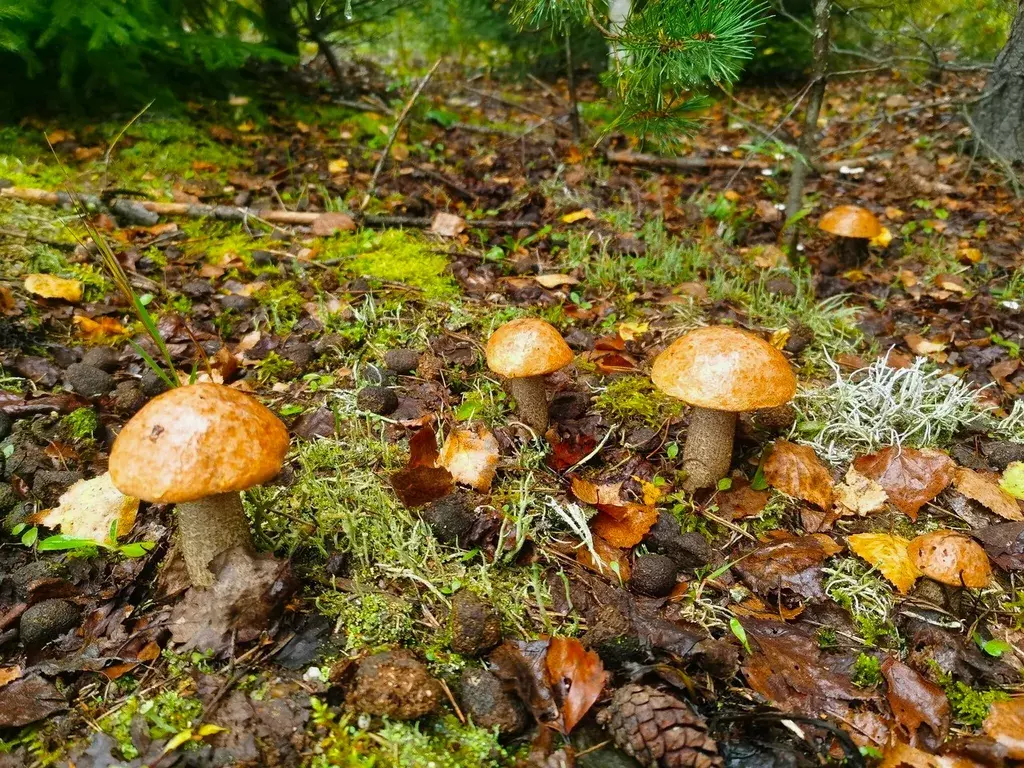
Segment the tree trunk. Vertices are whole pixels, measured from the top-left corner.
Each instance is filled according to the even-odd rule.
[[[814,0],[813,76],[804,117],[804,123],[798,146],[798,155],[793,164],[786,205],[786,220],[789,224],[789,258],[794,264],[798,261],[796,252],[798,229],[792,222],[802,207],[804,187],[817,151],[817,124],[827,83],[828,61],[830,50],[830,20],[831,0]]]
[[[299,33],[291,14],[291,3],[287,0],[261,0],[262,11],[264,22],[264,30],[267,40],[273,47],[282,52],[296,57],[299,52]]]
[[[996,60],[983,92],[983,99],[974,110],[973,123],[983,150],[995,154],[1008,161],[1024,162],[1024,0],[1021,0],[1006,44]]]
[[[632,0],[609,0],[608,9],[609,28],[612,32],[617,34],[621,32],[626,21],[631,12]],[[613,62],[625,62],[625,56],[621,46],[615,41],[609,41],[609,52]]]

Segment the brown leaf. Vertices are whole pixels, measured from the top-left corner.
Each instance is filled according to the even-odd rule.
[[[1006,701],[998,701],[993,703],[985,720],[982,727],[984,733],[1007,749],[1009,757],[1014,760],[1024,760],[1024,698],[1017,697]]]
[[[906,447],[889,446],[873,454],[859,457],[852,463],[857,472],[879,483],[886,492],[891,502],[902,512],[915,520],[920,507],[934,498],[952,482],[956,464],[945,454],[931,449],[920,450]]]
[[[488,658],[492,671],[508,687],[514,690],[532,713],[537,721],[542,724],[554,725],[558,723],[560,715],[557,703],[549,682],[546,666],[546,658],[549,640],[522,641],[510,640],[505,642],[492,652]]]
[[[768,483],[784,494],[810,502],[823,509],[829,509],[832,505],[833,492],[831,476],[810,447],[798,445],[784,440],[779,440],[774,444],[770,456],[763,466],[764,476]]]
[[[568,734],[583,717],[599,697],[606,679],[603,663],[597,653],[585,649],[578,639],[560,637],[552,637],[549,644],[546,662],[549,684],[561,702],[562,733]]]
[[[751,517],[758,515],[764,508],[768,501],[770,494],[767,490],[754,490],[748,481],[738,478],[733,480],[731,486],[728,490],[718,493],[715,498],[718,508],[718,515],[729,521],[734,521]]]
[[[439,455],[438,463],[449,471],[455,482],[470,486],[483,493],[488,492],[495,475],[499,458],[499,447],[496,438],[482,423],[466,429],[455,429],[447,437]]]
[[[878,768],[978,768],[978,764],[971,761],[948,756],[939,756],[933,755],[901,742],[895,740],[886,747],[881,763]]]
[[[0,728],[12,728],[21,727],[38,721],[67,708],[67,701],[54,686],[39,675],[33,675],[11,682],[0,689]]]
[[[392,486],[402,503],[409,508],[418,507],[446,496],[454,489],[454,478],[447,468],[436,466],[439,456],[435,435],[431,426],[427,425],[414,434],[410,441],[410,459],[406,468],[395,473],[390,478]]]
[[[456,236],[462,232],[465,228],[466,223],[464,219],[457,215],[444,212],[437,212],[434,217],[429,231],[442,237],[451,238]]]
[[[945,740],[950,728],[950,705],[942,689],[926,679],[910,666],[892,657],[888,657],[882,664],[881,671],[887,683],[887,699],[899,726],[912,746],[924,746],[934,749]],[[920,731],[922,725],[927,726],[928,732]]]
[[[568,438],[563,440],[555,427],[551,427],[546,434],[546,438],[553,449],[547,458],[548,465],[554,470],[559,472],[569,469],[591,453],[597,445],[597,441],[592,435],[580,433],[573,433]]]
[[[346,214],[338,212],[322,213],[312,222],[311,231],[313,235],[323,237],[329,237],[339,232],[345,232],[357,230],[356,224],[354,220]]]
[[[21,677],[22,671],[21,667],[17,666],[10,667],[0,667],[0,688],[5,686]]]
[[[851,466],[848,470],[843,483],[836,487],[836,502],[845,514],[852,514],[863,516],[882,510],[888,498],[886,493],[882,486],[875,481],[860,474]]]
[[[614,547],[629,548],[639,543],[650,530],[658,518],[657,509],[653,506],[638,504],[629,504],[622,507],[623,515],[618,520],[606,511],[601,511],[592,521],[591,528],[594,533],[603,538]]]
[[[825,598],[822,582],[821,566],[824,560],[843,548],[825,534],[811,534],[761,546],[737,562],[734,568],[751,590],[758,594],[769,595],[781,589],[788,590],[803,598],[810,600],[820,600]]]
[[[620,505],[622,501],[620,495],[622,482],[598,485],[577,475],[573,475],[571,479],[571,488],[573,495],[580,501],[593,506],[608,505]]]
[[[909,543],[908,552],[916,567],[925,575],[937,581],[954,586],[963,586],[973,588],[982,588],[987,586],[991,579],[991,567],[985,550],[973,540],[957,532],[946,530],[941,530],[916,537]]]
[[[906,594],[911,590],[921,574],[909,554],[908,549],[910,542],[901,537],[885,533],[865,533],[849,535],[847,542],[850,550],[878,569],[880,573],[898,588],[901,593]]]
[[[959,467],[956,471],[953,483],[954,487],[965,496],[981,504],[999,516],[1012,521],[1024,521],[1024,516],[1016,499],[999,486],[998,476],[993,474],[977,472],[967,468]]]
[[[992,562],[1005,570],[1024,570],[1024,522],[1008,522],[989,526],[973,532],[973,536],[983,545]]]
[[[630,578],[631,572],[626,549],[614,547],[598,535],[593,535],[593,547],[597,560],[587,547],[581,546],[576,551],[576,560],[586,568],[603,575],[616,574],[622,581],[626,581]]]

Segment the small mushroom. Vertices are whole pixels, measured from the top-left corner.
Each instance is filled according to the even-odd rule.
[[[853,267],[860,265],[867,259],[869,241],[882,233],[882,226],[877,217],[865,208],[853,205],[841,205],[829,211],[820,219],[819,229],[839,237],[839,253],[844,266]]]
[[[486,358],[489,369],[505,378],[507,389],[514,399],[519,413],[523,421],[542,436],[548,427],[548,410],[543,377],[563,367],[572,361],[573,353],[557,330],[548,323],[537,318],[522,318],[505,323],[493,333],[486,346]]]
[[[651,375],[652,381],[660,390],[693,406],[683,457],[684,487],[690,491],[713,486],[727,474],[730,466],[738,412],[778,406],[790,400],[796,392],[796,378],[786,358],[774,347],[751,333],[730,327],[714,326],[695,330],[678,339],[655,359]]]
[[[208,565],[218,554],[240,545],[253,551],[252,541],[239,492],[269,480],[279,473],[289,442],[288,430],[272,412],[248,395],[222,385],[203,383],[172,389],[152,399],[125,425],[114,443],[109,462],[111,478],[120,492],[151,502],[176,504],[181,551],[192,583],[201,589],[212,586],[214,579]]]

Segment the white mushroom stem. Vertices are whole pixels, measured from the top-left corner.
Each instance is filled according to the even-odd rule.
[[[238,491],[205,497],[195,501],[176,504],[181,552],[193,586],[204,589],[213,585],[215,578],[209,567],[210,562],[218,555],[237,546],[242,546],[250,552],[254,549],[249,527]]]
[[[715,410],[695,406],[692,412],[683,454],[683,468],[686,473],[683,485],[689,491],[712,487],[728,474],[731,464],[737,416],[734,412]]]
[[[506,379],[506,388],[515,401],[518,412],[523,421],[533,429],[541,437],[546,433],[548,425],[548,410],[543,375],[526,377]]]

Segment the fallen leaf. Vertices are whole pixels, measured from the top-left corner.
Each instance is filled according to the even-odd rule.
[[[344,213],[338,212],[328,212],[319,214],[311,225],[311,231],[313,235],[321,237],[329,237],[340,232],[356,231],[357,227],[355,222],[351,217]]]
[[[127,333],[126,329],[119,321],[114,318],[102,316],[95,320],[81,315],[74,315],[72,321],[82,338],[91,342],[98,342],[103,341],[112,336],[117,336]]]
[[[593,506],[610,505],[622,505],[621,492],[622,482],[598,485],[574,474],[571,479],[571,489],[574,496],[580,501]]]
[[[850,550],[873,566],[903,594],[908,593],[921,575],[909,553],[909,540],[888,533],[864,533],[850,535],[847,540]]]
[[[719,492],[714,499],[718,507],[718,515],[726,520],[734,521],[751,517],[758,515],[765,508],[771,493],[767,490],[754,490],[747,480],[734,478],[731,486],[728,490]]]
[[[560,718],[559,708],[549,682],[546,665],[546,656],[550,640],[529,641],[509,640],[504,642],[488,656],[489,666],[496,676],[509,688],[515,691],[539,723],[553,726],[557,724]]]
[[[887,746],[878,768],[977,768],[977,764],[972,761],[960,760],[952,757],[932,755],[899,741],[893,741]]]
[[[785,253],[777,246],[773,244],[769,244],[753,249],[753,263],[757,268],[768,269],[775,268],[782,264],[787,263],[787,258]]]
[[[826,596],[823,587],[822,565],[825,559],[841,551],[842,547],[825,534],[810,534],[760,546],[736,562],[734,569],[753,592],[760,595],[770,595],[786,589],[805,600],[822,600]]]
[[[810,447],[799,445],[783,440],[775,441],[770,455],[763,467],[764,476],[768,483],[784,494],[810,502],[823,509],[829,509],[832,505],[833,493],[831,476]]]
[[[1000,488],[1011,495],[1018,499],[1024,499],[1024,462],[1016,461],[1009,464],[1004,472],[1000,482]]]
[[[24,281],[24,287],[30,293],[48,299],[59,299],[74,303],[80,302],[83,297],[83,285],[79,280],[68,279],[46,274],[29,274]]]
[[[592,209],[587,208],[566,214],[561,217],[563,222],[569,224],[577,222],[586,219],[591,220],[596,219]]]
[[[578,432],[574,432],[564,439],[560,436],[556,427],[550,427],[545,436],[552,449],[546,460],[548,465],[555,471],[560,472],[571,468],[591,453],[597,447],[597,441],[592,435]]]
[[[67,702],[55,686],[37,674],[10,682],[0,689],[0,728],[17,728],[36,722],[67,708]]]
[[[454,489],[454,479],[448,469],[436,466],[439,457],[435,434],[432,428],[428,425],[416,432],[410,440],[410,459],[406,468],[391,475],[391,484],[402,503],[411,508],[420,506],[448,495]]]
[[[619,336],[625,341],[632,341],[648,332],[649,328],[649,323],[643,322],[624,322],[619,324],[618,329]]]
[[[888,498],[886,493],[882,486],[875,481],[860,474],[851,466],[848,470],[843,483],[835,487],[835,500],[844,511],[855,515],[864,516],[882,510]]]
[[[890,501],[902,512],[915,520],[920,507],[934,498],[952,482],[956,466],[946,454],[930,449],[920,450],[908,447],[888,446],[874,454],[858,457],[853,463],[853,467],[862,475],[878,482],[888,495]]]
[[[598,535],[593,535],[593,553],[585,546],[579,547],[576,551],[576,560],[583,566],[595,572],[606,575],[615,574],[624,582],[629,580],[631,572],[627,555],[628,551],[621,548],[614,547]]]
[[[344,173],[349,167],[349,163],[347,159],[343,158],[338,158],[330,161],[328,165],[328,170],[331,175],[334,176]]]
[[[893,238],[892,232],[887,227],[883,226],[879,234],[869,240],[869,245],[881,248],[887,248],[890,244]]]
[[[450,238],[455,237],[465,229],[466,221],[460,216],[442,211],[435,214],[429,231],[442,237]]]
[[[574,285],[579,283],[578,279],[570,275],[564,274],[546,274],[542,275],[536,275],[533,279],[542,286],[546,288],[551,289],[567,285]]]
[[[31,518],[31,522],[54,530],[59,529],[67,536],[107,543],[112,525],[116,520],[118,539],[126,536],[133,527],[139,507],[139,499],[126,496],[115,488],[108,472],[89,480],[80,480],[73,485],[61,496],[57,507],[39,512]]]
[[[993,525],[974,531],[973,535],[984,547],[992,562],[1005,570],[1024,570],[1024,522],[1007,522]]]
[[[985,550],[973,540],[954,531],[941,530],[916,537],[909,543],[908,552],[916,567],[926,576],[945,584],[975,588],[987,587],[991,579],[991,567]]]
[[[657,520],[658,514],[657,509],[653,506],[637,504],[628,504],[623,507],[623,514],[619,519],[604,511],[600,511],[591,522],[591,530],[614,547],[630,548],[638,544],[649,531]]]
[[[499,455],[499,447],[496,438],[484,425],[479,424],[474,427],[454,430],[450,432],[441,449],[438,464],[448,470],[456,483],[470,486],[482,493],[488,492],[496,472]]]
[[[761,199],[755,200],[756,213],[761,220],[767,223],[774,223],[779,221],[782,212],[769,200]]]
[[[20,678],[22,673],[21,667],[17,666],[0,668],[0,688],[1,688]]]
[[[928,340],[917,334],[908,334],[904,336],[904,340],[913,352],[918,355],[927,356],[942,352],[948,347],[946,342]]]
[[[1000,487],[997,475],[979,472],[963,467],[958,467],[953,482],[954,487],[965,496],[981,504],[999,516],[1012,521],[1024,521],[1024,517],[1016,499],[1009,493]]]
[[[947,697],[941,688],[926,679],[910,666],[892,657],[887,657],[880,668],[887,684],[886,696],[898,725],[912,746],[925,746],[931,749],[937,748],[945,739],[949,732],[951,711]],[[927,726],[928,732],[921,732],[921,726]]]
[[[603,663],[596,652],[586,650],[580,642],[574,638],[552,637],[547,651],[546,662],[549,683],[556,697],[560,702],[562,733],[567,735],[583,717],[600,696],[606,679]]]
[[[1014,760],[1024,760],[1024,698],[1018,697],[1005,701],[997,701],[992,704],[982,727],[983,732],[988,736],[1007,749],[1009,757]]]

